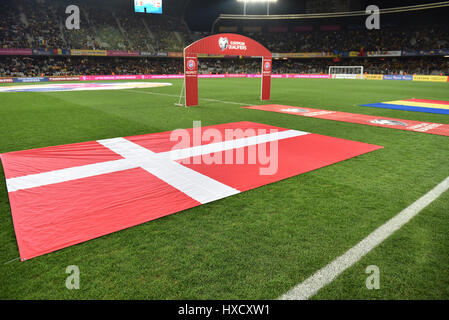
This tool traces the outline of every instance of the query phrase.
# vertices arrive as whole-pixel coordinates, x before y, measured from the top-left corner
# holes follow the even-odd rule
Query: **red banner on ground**
[[[290,106],[280,105],[262,105],[258,106],[253,106],[245,107],[243,108],[258,110],[297,115],[302,116],[330,120],[367,125],[417,132],[421,132],[426,133],[445,136],[449,136],[449,124],[443,124],[410,120],[396,119],[392,118],[368,115],[357,114],[335,111]]]
[[[249,122],[239,122],[214,126],[81,143],[1,154],[0,158],[3,164],[15,231],[21,259],[25,260],[184,210],[326,166],[382,148],[378,146]]]

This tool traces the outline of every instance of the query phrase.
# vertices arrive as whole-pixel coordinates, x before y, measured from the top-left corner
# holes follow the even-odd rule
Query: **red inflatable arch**
[[[184,63],[185,85],[185,106],[194,106],[198,105],[198,55],[202,54],[209,55],[218,55],[241,56],[256,58],[262,58],[262,75],[261,100],[270,100],[271,84],[272,56],[270,51],[262,45],[254,40],[244,36],[236,34],[230,34],[226,33],[213,35],[202,39],[195,42],[184,49]]]

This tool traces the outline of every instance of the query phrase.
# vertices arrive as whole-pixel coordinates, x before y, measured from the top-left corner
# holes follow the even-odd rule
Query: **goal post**
[[[364,70],[364,66],[330,66],[329,69],[329,74],[330,78],[335,79],[363,79]]]

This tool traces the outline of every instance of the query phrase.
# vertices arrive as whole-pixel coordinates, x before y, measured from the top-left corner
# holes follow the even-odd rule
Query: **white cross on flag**
[[[214,126],[81,143],[1,154],[7,185],[15,231],[21,259],[25,260],[168,215],[322,167],[382,148],[378,146],[249,122],[240,122]]]

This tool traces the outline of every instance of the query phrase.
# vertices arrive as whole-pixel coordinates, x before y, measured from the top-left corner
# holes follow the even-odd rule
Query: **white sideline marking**
[[[301,283],[296,286],[277,299],[282,300],[306,300],[316,294],[319,290],[333,281],[342,273],[357,262],[368,253],[408,222],[431,203],[438,198],[449,189],[449,176],[446,179],[429,192],[381,226],[352,248],[326,266],[321,269]]]
[[[231,104],[247,106],[255,106],[252,104],[242,103],[236,102],[219,100],[215,99],[205,98],[198,98],[201,100],[215,102],[219,102],[227,104]],[[154,95],[159,95],[173,97],[179,98],[179,95],[167,94],[163,93],[151,92],[132,90],[122,90],[125,91],[138,93]]]
[[[226,197],[240,192],[239,191],[181,165],[173,161],[192,157],[265,143],[310,134],[306,132],[292,130],[288,130],[266,134],[213,143],[207,145],[169,151],[161,153],[155,153],[128,140],[121,138],[99,140],[97,142],[125,158],[116,160],[34,174],[6,179],[8,192],[12,192],[58,183],[136,168],[140,167],[154,175],[200,202],[205,203],[219,199],[217,196]]]

